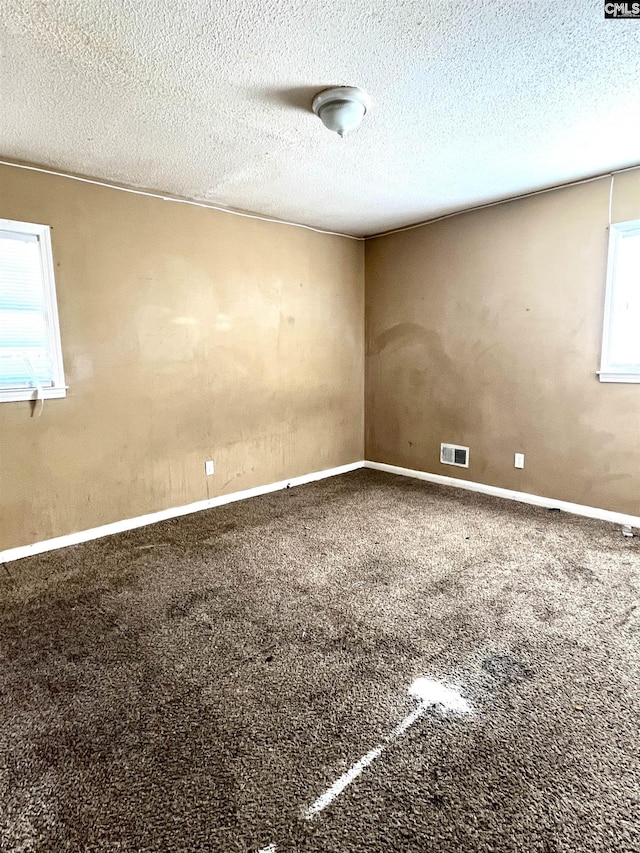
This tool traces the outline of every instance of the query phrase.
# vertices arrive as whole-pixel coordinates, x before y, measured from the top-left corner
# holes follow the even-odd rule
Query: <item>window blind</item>
[[[37,235],[16,233],[0,230],[0,388],[31,388],[40,385],[44,387],[52,386],[54,379],[48,332],[41,249]]]
[[[640,365],[640,233],[622,234],[618,244],[615,273],[615,287],[613,296],[611,326],[611,340],[609,356],[609,365]]]

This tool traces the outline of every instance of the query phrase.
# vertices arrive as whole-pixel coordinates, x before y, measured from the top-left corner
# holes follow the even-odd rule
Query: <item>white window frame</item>
[[[60,333],[55,284],[54,267],[50,231],[50,227],[46,225],[5,219],[0,219],[0,230],[33,236],[37,238],[40,251],[45,308],[46,314],[45,319],[48,344],[52,368],[52,385],[20,388],[0,388],[0,402],[7,402],[42,399],[62,398],[66,397],[67,387],[65,383]]]
[[[616,268],[619,244],[623,236],[627,235],[640,236],[640,219],[613,224],[610,226],[603,331],[602,343],[601,364],[598,375],[601,382],[640,383],[640,364],[613,364],[610,354],[612,341],[616,278]],[[639,287],[640,285],[640,270],[639,272]]]

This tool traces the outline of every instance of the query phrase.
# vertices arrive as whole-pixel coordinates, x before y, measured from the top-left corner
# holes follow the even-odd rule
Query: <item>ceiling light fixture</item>
[[[316,95],[312,103],[312,108],[314,112],[328,129],[337,133],[341,137],[359,127],[367,111],[371,108],[372,102],[370,96],[361,88],[341,86],[332,88],[322,91]]]

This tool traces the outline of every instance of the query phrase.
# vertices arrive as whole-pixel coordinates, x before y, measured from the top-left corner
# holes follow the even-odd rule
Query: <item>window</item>
[[[610,230],[601,367],[599,375],[601,381],[612,382],[640,382],[640,219],[611,225]]]
[[[67,394],[64,379],[49,226],[0,219],[0,401],[11,401],[63,397]]]

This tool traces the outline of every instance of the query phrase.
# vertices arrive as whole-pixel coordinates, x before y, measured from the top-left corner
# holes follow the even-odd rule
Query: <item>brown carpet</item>
[[[369,471],[362,471],[13,563],[0,581],[0,850],[5,851],[209,851],[313,851],[317,853],[400,851],[535,851],[555,853],[640,851],[640,539],[624,539],[619,527]],[[474,708],[474,714],[426,713],[391,744],[384,739],[417,706],[406,690],[421,675],[455,685]],[[307,821],[303,810],[380,742],[388,746],[324,811]]]

